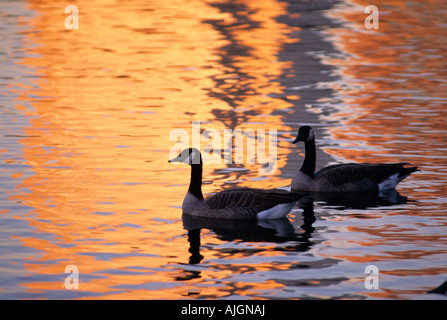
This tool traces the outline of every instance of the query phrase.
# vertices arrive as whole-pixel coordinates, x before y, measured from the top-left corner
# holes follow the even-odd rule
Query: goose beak
[[[297,135],[296,139],[291,143],[296,144],[297,142],[304,141],[299,133],[298,136]]]

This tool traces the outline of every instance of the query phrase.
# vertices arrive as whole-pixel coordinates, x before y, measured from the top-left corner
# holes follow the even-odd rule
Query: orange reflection
[[[445,68],[446,54],[445,42],[440,43],[439,39],[446,36],[445,16],[440,9],[447,7],[444,1],[412,1],[410,6],[400,1],[375,2],[355,0],[358,7],[335,11],[331,15],[352,24],[353,28],[338,28],[328,31],[337,46],[348,55],[342,59],[326,59],[326,63],[339,66],[344,81],[350,85],[344,86],[342,82],[333,84],[342,102],[337,106],[339,112],[330,116],[338,120],[344,125],[331,128],[330,131],[334,139],[341,142],[346,148],[327,149],[328,153],[353,161],[362,162],[411,162],[421,167],[424,173],[411,176],[412,181],[438,180],[430,168],[445,164],[445,148],[447,141],[443,120],[447,115],[446,110],[447,97],[444,89],[447,73]],[[359,12],[368,4],[378,5],[380,15],[379,30],[366,30],[363,25],[366,15]],[[439,194],[445,194],[447,185],[439,183]]]
[[[186,262],[189,252],[182,225],[180,205],[188,183],[189,173],[187,167],[174,167],[166,162],[173,142],[168,143],[169,133],[175,128],[191,129],[191,121],[210,121],[210,127],[222,131],[226,128],[282,129],[280,117],[262,117],[261,125],[256,117],[288,106],[288,102],[267,96],[284,90],[273,79],[281,75],[288,64],[276,62],[281,44],[288,42],[286,27],[275,22],[275,17],[284,12],[284,5],[273,0],[246,1],[247,17],[259,25],[254,29],[239,26],[232,31],[232,36],[240,45],[249,48],[250,57],[244,57],[230,66],[231,72],[245,75],[250,81],[240,83],[247,94],[243,97],[234,95],[234,105],[255,108],[255,112],[236,125],[216,118],[215,109],[225,113],[234,108],[228,101],[209,93],[214,90],[217,78],[231,74],[221,60],[229,40],[204,19],[231,23],[236,18],[201,0],[185,1],[150,2],[142,9],[140,1],[76,1],[80,14],[78,30],[64,30],[66,0],[53,1],[51,5],[37,0],[28,0],[29,6],[38,14],[29,23],[34,31],[27,34],[28,40],[35,45],[21,63],[36,70],[39,77],[36,90],[25,88],[20,100],[29,102],[33,109],[25,112],[32,119],[25,131],[28,137],[20,141],[24,147],[24,158],[35,174],[25,179],[20,187],[27,191],[14,198],[36,210],[24,218],[40,233],[49,233],[51,237],[20,238],[23,245],[41,250],[41,256],[25,265],[30,272],[55,276],[62,281],[22,283],[29,291],[64,290],[63,273],[66,265],[76,265],[80,272],[80,289],[104,298],[186,298],[184,284],[173,280],[181,267],[168,266]],[[244,288],[208,288],[206,295],[217,297],[244,290]],[[215,269],[212,275],[215,279],[228,277],[229,271]],[[252,283],[253,289],[282,286],[269,282],[262,284]],[[223,86],[216,88],[226,94],[236,88]],[[205,178],[214,169],[220,166],[205,167]],[[194,288],[198,281],[189,283],[193,293],[201,290]],[[205,192],[214,191],[220,184],[212,184]],[[247,168],[254,171],[249,177],[257,176],[257,166]]]
[[[355,225],[345,228],[352,234],[353,242],[336,238],[333,243],[376,248],[387,248],[367,255],[354,252],[333,255],[329,257],[362,264],[372,263],[380,266],[381,261],[399,261],[420,260],[431,255],[445,255],[442,247],[447,245],[446,240],[436,231],[431,231],[430,227],[441,228],[447,226],[442,218],[438,221],[436,217],[444,217],[447,206],[443,198],[447,191],[446,157],[447,137],[444,121],[447,115],[445,85],[447,77],[445,66],[447,59],[445,38],[447,34],[443,10],[447,9],[445,1],[412,1],[408,3],[400,1],[372,1],[354,0],[354,5],[327,14],[350,24],[349,28],[337,28],[326,31],[340,51],[346,54],[342,58],[324,57],[325,63],[338,66],[342,79],[329,85],[336,91],[339,102],[333,106],[338,112],[331,114],[329,119],[339,121],[341,125],[328,128],[332,138],[341,144],[335,148],[328,148],[324,150],[337,157],[356,162],[410,162],[420,167],[421,172],[413,175],[398,186],[398,190],[407,191],[409,198],[417,201],[418,206],[381,212],[385,216],[401,215],[399,224],[381,225],[380,216],[375,217],[377,225],[360,227]],[[394,276],[433,275],[445,273],[445,268],[424,266],[413,270],[380,270],[381,274]],[[363,25],[366,15],[362,13],[364,6],[372,4],[378,6],[380,13],[380,25],[378,30],[366,30]],[[404,293],[410,294],[425,293],[408,290],[389,290],[381,287],[380,292],[361,292],[375,298],[401,298]],[[420,229],[414,229],[411,224],[405,225],[404,215],[416,219],[420,215],[431,215],[436,222],[431,225],[418,224]],[[393,244],[412,244],[407,248],[398,246],[393,250]],[[433,206],[433,200],[437,208],[424,210]]]
[[[238,129],[243,131],[250,130],[264,129],[267,134],[275,130],[291,130],[283,124],[283,115],[277,115],[271,114],[276,110],[286,110],[292,106],[286,99],[273,96],[283,93],[285,88],[277,79],[293,66],[291,62],[277,61],[283,45],[298,40],[290,38],[291,28],[276,21],[277,17],[287,14],[286,8],[287,4],[272,0],[216,1],[212,3],[223,12],[227,13],[231,7],[232,18],[221,21],[215,23],[215,27],[227,35],[230,43],[225,45],[222,49],[222,63],[225,68],[223,74],[214,77],[216,84],[210,94],[228,102],[230,109],[215,112],[217,120],[212,123],[222,122],[225,128]],[[271,175],[258,179],[259,164],[254,165],[244,164],[244,168],[250,171],[243,171],[243,179],[252,178],[257,178],[256,187],[276,187],[284,185],[284,181],[278,179],[281,168],[285,166],[288,147],[283,148],[286,144],[278,141],[276,168],[276,175]],[[237,180],[242,179],[241,173],[231,171],[230,176]],[[268,142],[265,142],[267,155],[271,152],[268,148]],[[298,95],[293,97],[289,100],[299,99]]]

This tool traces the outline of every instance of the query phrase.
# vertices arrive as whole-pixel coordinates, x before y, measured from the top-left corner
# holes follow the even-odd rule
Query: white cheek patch
[[[193,164],[193,161],[196,155],[195,152],[192,152],[185,161],[186,164]]]
[[[314,138],[314,133],[312,129],[309,131],[308,139],[307,137],[306,141],[312,141]]]

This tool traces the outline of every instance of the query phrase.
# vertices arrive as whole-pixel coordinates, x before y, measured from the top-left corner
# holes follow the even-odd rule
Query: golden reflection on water
[[[295,94],[284,96],[285,88],[278,78],[294,74],[294,63],[278,59],[283,46],[297,41],[289,34],[300,29],[277,22],[279,16],[290,15],[285,4],[274,0],[206,1],[148,1],[142,9],[140,1],[76,1],[80,14],[80,29],[64,30],[66,1],[47,2],[28,0],[29,7],[36,12],[26,33],[29,57],[22,59],[22,64],[39,76],[33,87],[19,83],[9,90],[23,89],[17,109],[29,116],[30,124],[24,131],[23,157],[35,175],[25,177],[15,172],[10,178],[24,179],[12,199],[34,210],[21,216],[36,230],[36,237],[17,236],[23,245],[40,251],[24,265],[30,274],[43,276],[41,282],[25,279],[23,285],[32,293],[64,290],[64,269],[68,264],[79,267],[81,296],[87,298],[150,298],[169,299],[202,297],[257,296],[267,291],[276,296],[289,282],[288,293],[305,284],[324,283],[326,275],[312,280],[297,272],[292,279],[258,280],[270,271],[294,271],[301,263],[312,270],[313,262],[318,270],[336,265],[341,261],[360,265],[384,261],[423,260],[423,254],[440,255],[445,241],[437,230],[445,224],[439,211],[447,204],[437,201],[435,211],[430,201],[445,192],[445,165],[446,135],[442,121],[445,117],[444,79],[445,43],[436,42],[436,37],[445,31],[441,12],[425,6],[442,6],[441,2],[414,2],[417,6],[408,8],[396,0],[383,5],[379,31],[363,31],[363,15],[351,10],[333,10],[331,14],[360,27],[331,29],[325,31],[347,57],[325,56],[323,62],[340,67],[341,79],[329,84],[341,102],[330,105],[338,111],[319,118],[338,124],[328,128],[336,147],[322,147],[328,154],[351,161],[408,161],[420,166],[423,172],[413,175],[399,187],[419,200],[418,206],[348,215],[321,212],[317,240],[323,243],[301,261],[297,251],[307,251],[315,242],[302,244],[303,250],[292,248],[295,254],[279,253],[275,244],[244,243],[239,247],[203,230],[203,265],[187,266],[191,253],[182,221],[180,206],[188,184],[189,168],[166,163],[173,142],[168,140],[172,129],[184,129],[191,133],[191,121],[201,121],[201,129],[261,129],[288,132],[295,131],[282,123],[301,96]],[[296,152],[286,140],[278,142],[278,169],[275,175],[258,177],[259,164],[244,164],[245,171],[232,170],[223,164],[206,164],[203,178],[214,183],[204,185],[204,193],[214,192],[226,184],[238,183],[261,187],[282,186],[288,183],[279,177],[290,152]],[[381,273],[390,276],[444,274],[442,265],[401,270],[393,265]],[[376,297],[401,297],[398,291],[385,289],[379,292],[360,293]],[[440,216],[439,220],[412,221],[419,215]],[[428,22],[422,11],[426,9],[436,13]],[[414,230],[416,223],[420,231],[435,229],[432,233],[419,234]],[[354,277],[346,285],[359,280]],[[401,244],[412,244],[406,249]]]
[[[340,71],[349,89],[343,89],[343,83],[333,84],[341,100],[337,112],[330,116],[338,119],[344,125],[328,129],[335,140],[340,141],[346,148],[327,148],[325,152],[351,161],[364,162],[409,162],[421,168],[424,173],[412,175],[411,179],[416,182],[439,180],[439,175],[445,177],[446,173],[442,168],[446,165],[445,150],[447,143],[444,121],[446,110],[447,97],[445,90],[447,76],[445,66],[446,56],[445,43],[439,44],[439,39],[446,35],[445,15],[438,9],[445,8],[445,2],[439,1],[426,2],[422,1],[412,1],[411,7],[397,0],[377,5],[381,10],[379,30],[365,31],[362,27],[364,16],[356,14],[356,10],[336,11],[330,15],[341,18],[359,27],[357,28],[336,28],[329,31],[333,40],[349,56],[345,58],[328,58],[326,62],[340,67]],[[447,191],[445,183],[437,183],[437,194],[431,194],[421,188],[417,190],[421,198],[443,195]],[[366,1],[355,1],[363,7]]]
[[[276,61],[281,44],[289,41],[286,26],[277,23],[274,18],[284,13],[284,5],[272,0],[245,1],[247,19],[256,23],[256,27],[233,24],[236,20],[230,12],[224,12],[204,1],[148,1],[142,9],[140,1],[76,1],[80,15],[79,30],[66,30],[64,26],[66,1],[45,2],[29,0],[29,6],[37,15],[28,23],[32,29],[27,35],[28,41],[35,45],[28,53],[34,56],[22,59],[24,65],[35,69],[39,77],[36,90],[28,88],[21,97],[33,107],[16,106],[31,118],[29,127],[25,129],[26,138],[20,141],[24,146],[24,158],[35,174],[25,179],[19,188],[30,190],[13,198],[35,209],[25,218],[39,233],[48,233],[53,236],[21,238],[23,245],[40,250],[41,256],[25,265],[26,269],[37,274],[61,275],[61,281],[22,283],[31,292],[64,289],[63,272],[67,265],[76,265],[80,271],[81,291],[99,294],[102,298],[179,298],[185,293],[182,284],[167,286],[160,284],[173,281],[179,271],[171,268],[152,272],[170,263],[185,263],[188,258],[188,244],[184,237],[180,206],[189,178],[189,168],[175,167],[167,163],[169,150],[174,143],[167,140],[173,128],[191,129],[191,121],[207,121],[207,126],[221,131],[226,128],[282,129],[280,116],[254,118],[270,114],[273,110],[290,106],[287,102],[268,96],[283,90],[275,80],[290,64]],[[248,48],[249,54],[228,65],[222,64],[228,40],[210,24],[203,22],[204,18],[217,21],[229,29],[236,44]],[[253,108],[254,114],[236,123],[215,118],[216,111],[229,114],[228,119],[237,119],[240,106]],[[201,277],[225,278],[231,271],[217,270],[201,272]],[[224,287],[207,288],[207,295],[215,297],[227,294]],[[253,283],[253,288],[265,286],[273,288],[281,285],[268,283],[261,284]],[[217,166],[205,168],[206,179]],[[206,192],[214,191],[219,185],[206,187]],[[281,157],[278,167],[284,166],[285,156]],[[249,167],[256,171],[248,176],[257,175],[257,166]],[[278,182],[273,175],[268,184]],[[228,95],[229,100],[222,99],[219,95]],[[122,283],[129,285],[124,289],[119,288]],[[245,75],[239,83],[239,74]]]
[[[330,115],[332,119],[337,118],[343,125],[328,129],[333,139],[340,142],[342,147],[324,149],[336,157],[356,162],[409,162],[419,167],[422,172],[414,174],[398,186],[399,190],[410,193],[412,199],[418,202],[413,209],[383,211],[384,217],[400,216],[400,220],[382,226],[380,216],[373,225],[349,226],[346,230],[354,237],[362,236],[365,240],[355,240],[353,245],[368,247],[388,246],[386,250],[376,251],[369,255],[358,255],[354,252],[331,255],[331,257],[358,263],[379,263],[385,261],[422,260],[428,256],[441,257],[445,254],[446,240],[438,233],[447,226],[443,218],[447,205],[444,198],[447,191],[445,166],[447,162],[446,156],[447,136],[444,121],[447,115],[446,74],[446,42],[438,39],[445,39],[447,32],[445,15],[446,1],[411,1],[411,6],[399,1],[376,2],[366,1],[353,1],[362,8],[370,4],[376,4],[380,10],[380,26],[378,30],[365,31],[362,27],[365,16],[354,10],[333,11],[331,15],[358,26],[357,28],[337,28],[329,30],[330,37],[348,57],[342,58],[327,58],[326,63],[339,66],[345,83],[333,83],[341,101],[338,112]],[[422,276],[446,274],[439,257],[439,264],[422,268],[385,270],[381,273],[388,276]],[[371,296],[377,298],[401,298],[403,291],[386,289],[379,292],[367,292]],[[432,223],[419,223],[420,229],[414,229],[413,225],[419,216],[434,216]],[[391,243],[412,243],[409,248],[392,249]],[[436,203],[437,209],[428,211],[423,208],[432,208],[432,201]]]
[[[443,121],[446,115],[447,98],[445,91],[447,73],[445,67],[446,56],[445,43],[439,44],[439,39],[446,34],[445,15],[440,9],[446,7],[444,1],[411,1],[411,5],[400,1],[375,2],[353,1],[362,8],[369,4],[377,4],[380,14],[380,26],[378,30],[367,31],[362,27],[366,15],[359,15],[357,10],[345,10],[335,11],[331,15],[352,23],[358,28],[336,28],[329,31],[333,40],[349,57],[342,59],[327,59],[328,63],[338,65],[345,81],[349,82],[350,88],[345,90],[339,83],[335,85],[342,100],[339,113],[331,116],[338,117],[344,126],[338,126],[330,130],[335,140],[345,142],[346,146],[358,148],[336,148],[326,150],[331,154],[355,161],[410,162],[423,167],[425,163],[445,164],[445,147],[447,143]],[[430,172],[429,176],[415,175],[413,179],[433,180],[434,176]]]

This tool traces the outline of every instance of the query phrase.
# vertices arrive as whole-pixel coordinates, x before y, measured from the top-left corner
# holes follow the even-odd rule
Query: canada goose
[[[437,293],[445,295],[447,294],[447,281],[446,281],[441,284],[441,285],[436,288],[429,291],[426,292],[428,293]]]
[[[268,190],[249,188],[234,188],[225,190],[217,193],[205,200],[202,194],[202,171],[203,165],[200,151],[194,148],[184,149],[176,158],[168,161],[171,162],[183,162],[191,166],[191,178],[189,188],[182,205],[183,213],[201,217],[228,219],[275,219],[285,217],[292,209],[297,200],[301,197],[299,194],[293,193],[283,190],[272,189]]]
[[[328,192],[380,192],[394,189],[396,185],[413,172],[418,171],[417,167],[403,167],[409,163],[375,164],[366,163],[360,164],[355,163],[339,164],[327,166],[314,173],[315,169],[316,161],[315,136],[313,130],[310,126],[302,126],[299,129],[297,138],[291,143],[296,143],[300,141],[305,141],[305,158],[301,168],[292,179],[291,189],[295,191]]]

